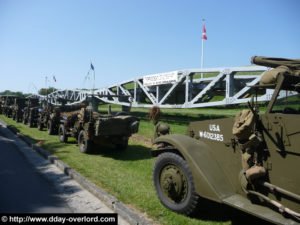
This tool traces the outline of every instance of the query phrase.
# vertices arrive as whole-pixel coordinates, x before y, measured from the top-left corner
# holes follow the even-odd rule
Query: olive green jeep
[[[178,213],[190,215],[196,211],[197,205],[201,203],[199,196],[220,203],[228,205],[276,224],[298,224],[300,220],[300,115],[300,60],[294,60],[275,58],[253,57],[252,62],[256,64],[274,68],[263,75],[259,85],[255,86],[256,89],[274,89],[273,95],[264,112],[259,113],[256,102],[249,103],[249,108],[238,113],[236,117],[203,121],[191,122],[187,130],[187,135],[174,134],[162,135],[154,140],[154,144],[158,146],[152,150],[152,156],[157,157],[153,171],[154,185],[161,203],[166,207]]]

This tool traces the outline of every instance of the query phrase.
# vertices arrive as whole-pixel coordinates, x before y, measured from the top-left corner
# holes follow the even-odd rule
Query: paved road
[[[27,162],[25,158],[18,150],[14,143],[10,140],[0,135],[0,208],[0,212],[45,212],[71,212],[71,209],[67,205],[63,199],[57,196],[58,194],[52,185],[45,179]]]
[[[113,210],[107,207],[104,203],[89,192],[81,187],[78,183],[66,175],[54,165],[50,163],[29,147],[12,133],[0,120],[0,213],[113,213]],[[122,225],[130,224],[118,215],[118,223]]]

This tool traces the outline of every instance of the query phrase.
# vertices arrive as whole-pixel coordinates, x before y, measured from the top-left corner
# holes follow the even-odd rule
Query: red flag
[[[207,40],[206,31],[204,21],[203,22],[203,26],[202,35],[202,39],[203,39]]]

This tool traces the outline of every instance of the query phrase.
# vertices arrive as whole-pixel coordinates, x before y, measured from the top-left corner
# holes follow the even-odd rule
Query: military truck
[[[80,151],[84,153],[88,153],[92,151],[94,144],[100,145],[107,144],[111,144],[115,145],[117,150],[125,150],[128,145],[128,140],[130,136],[134,133],[138,132],[139,124],[139,119],[129,114],[130,113],[120,112],[114,115],[101,115],[89,108],[82,108],[78,113],[74,113],[68,116],[69,117],[64,117],[60,124],[59,129],[59,138],[60,142],[67,142],[69,137],[75,137],[78,141],[78,146]]]
[[[14,101],[14,100],[16,97],[17,96],[12,96],[8,95],[6,96],[5,97],[4,102],[2,110],[3,114],[7,117],[12,117],[12,112]]]
[[[252,87],[258,90],[263,89],[274,89],[273,95],[265,111],[258,113],[259,109],[254,100],[249,103],[249,109],[245,109],[238,113],[235,118],[230,118],[191,122],[187,130],[187,135],[174,134],[162,135],[154,140],[154,144],[158,146],[152,150],[152,156],[157,157],[153,171],[154,186],[161,203],[166,207],[178,213],[190,215],[196,212],[197,205],[201,203],[201,197],[220,203],[228,205],[276,224],[299,224],[300,220],[300,147],[300,60],[260,57],[252,57],[252,63],[273,68],[262,75],[259,85]]]
[[[16,121],[17,122],[21,122],[23,117],[24,108],[26,104],[27,99],[25,98],[14,98],[14,103],[12,107],[12,119]]]
[[[5,99],[3,96],[0,96],[0,114],[3,114],[3,107]]]
[[[5,101],[5,96],[0,96],[0,114],[3,114],[3,111],[4,107],[3,109]]]
[[[35,98],[28,98],[27,101],[26,105],[28,106],[24,107],[24,111],[22,121],[25,125],[26,124],[28,123],[29,127],[32,127],[37,126],[38,122],[38,119],[39,113],[41,109],[39,102],[39,99]]]

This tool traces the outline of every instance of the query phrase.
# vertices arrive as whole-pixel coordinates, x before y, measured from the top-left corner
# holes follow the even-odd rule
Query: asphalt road
[[[3,213],[69,213],[71,211],[65,201],[58,196],[58,194],[52,185],[33,168],[31,164],[29,164],[23,155],[18,151],[17,147],[12,140],[3,136],[3,130],[0,130],[0,212]]]

